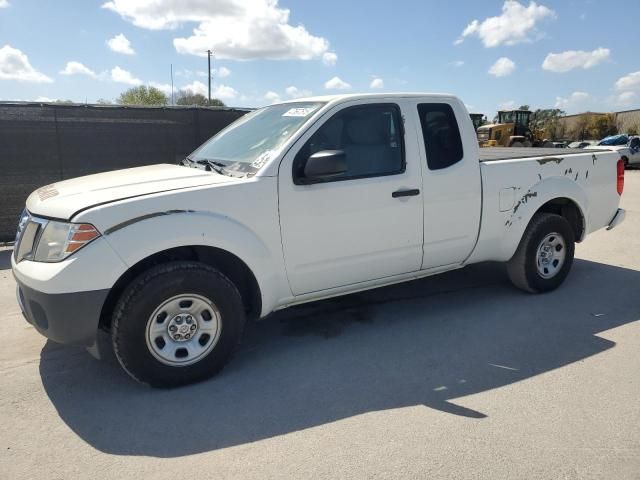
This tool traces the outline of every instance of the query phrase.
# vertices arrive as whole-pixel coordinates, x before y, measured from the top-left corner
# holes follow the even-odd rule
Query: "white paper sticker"
[[[281,116],[285,117],[305,117],[317,109],[317,107],[295,107],[297,108],[292,108],[290,109]]]
[[[268,150],[264,152],[253,161],[251,165],[254,168],[258,169],[265,165],[272,157],[274,153],[274,151],[272,150]]]

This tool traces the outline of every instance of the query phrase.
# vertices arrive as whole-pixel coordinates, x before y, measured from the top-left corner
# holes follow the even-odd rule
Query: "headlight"
[[[62,260],[100,236],[96,228],[89,224],[74,224],[56,221],[48,221],[41,234],[32,260],[43,262],[57,262]]]

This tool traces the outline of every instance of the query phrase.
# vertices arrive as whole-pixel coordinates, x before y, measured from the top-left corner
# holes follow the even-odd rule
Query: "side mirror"
[[[335,178],[343,174],[347,171],[346,155],[343,150],[324,150],[315,153],[308,158],[304,170],[305,177],[303,183],[316,183]]]

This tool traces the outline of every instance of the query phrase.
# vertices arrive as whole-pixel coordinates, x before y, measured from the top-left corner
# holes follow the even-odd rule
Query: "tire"
[[[624,166],[625,169],[629,169],[630,167],[629,161],[627,157],[625,156],[622,157],[622,158]]]
[[[156,266],[141,274],[126,288],[115,307],[112,322],[112,341],[116,357],[125,371],[137,381],[154,387],[169,388],[204,380],[218,373],[231,358],[240,341],[245,322],[245,314],[241,297],[235,285],[219,271],[210,266],[196,262],[176,261]]]
[[[515,286],[530,293],[541,293],[556,289],[566,278],[571,268],[573,262],[575,246],[574,232],[570,225],[565,218],[559,215],[547,213],[537,213],[532,219],[526,229],[514,256],[507,262],[507,271],[510,279]],[[547,258],[540,258],[540,268],[538,263],[539,257],[542,253]],[[538,253],[544,246],[547,251]],[[559,264],[554,265],[557,259]]]

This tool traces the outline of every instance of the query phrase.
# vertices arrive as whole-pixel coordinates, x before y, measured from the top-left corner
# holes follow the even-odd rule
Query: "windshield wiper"
[[[195,160],[187,156],[182,162],[183,165],[185,165],[185,161],[191,164],[205,165],[207,170],[212,170],[219,174],[228,176],[229,174],[225,169],[226,165],[223,163],[217,161],[206,159]]]
[[[226,165],[222,163],[213,160],[205,159],[195,161],[196,164],[206,165],[208,170],[212,170],[219,174],[224,175],[228,175],[224,168]]]

